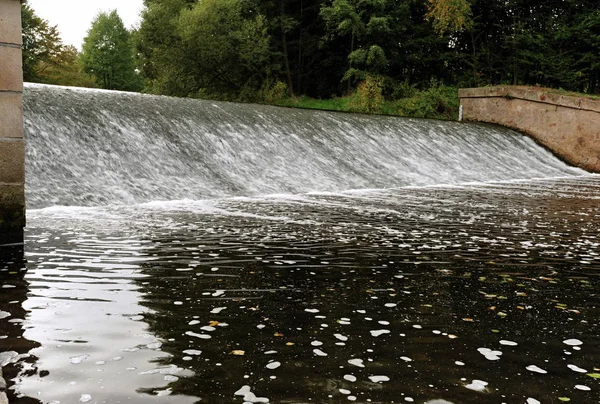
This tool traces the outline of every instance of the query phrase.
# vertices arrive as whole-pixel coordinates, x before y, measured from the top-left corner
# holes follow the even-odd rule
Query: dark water
[[[576,403],[598,403],[600,355],[599,332],[600,176],[588,176],[455,187],[438,187],[198,201],[188,201],[102,208],[52,208],[30,211],[26,255],[28,272],[23,281],[11,277],[4,282],[0,310],[11,314],[0,321],[2,345],[18,354],[28,354],[5,367],[5,373],[15,375],[14,402],[75,403],[225,403],[264,402],[279,403],[374,403],[431,402],[550,403],[568,399]]]

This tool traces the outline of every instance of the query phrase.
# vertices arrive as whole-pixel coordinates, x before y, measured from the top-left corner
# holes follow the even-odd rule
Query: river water
[[[511,165],[477,161],[477,152],[458,155],[440,175],[422,168],[429,178],[408,169],[408,184],[382,176],[376,170],[395,170],[387,156],[365,171],[372,187],[353,186],[361,173],[348,158],[347,168],[335,163],[344,186],[335,190],[334,175],[317,166],[327,163],[326,152],[296,176],[287,172],[293,192],[268,193],[274,174],[254,175],[232,187],[219,188],[212,183],[186,192],[175,185],[169,199],[169,180],[121,182],[124,174],[112,167],[97,171],[117,180],[101,179],[75,157],[99,152],[75,147],[51,158],[65,161],[30,164],[30,184],[42,184],[50,163],[65,166],[54,175],[74,188],[27,188],[30,201],[25,243],[24,274],[5,273],[0,280],[0,363],[7,378],[11,403],[406,403],[594,403],[600,399],[600,177],[567,167],[526,138],[508,131],[473,125],[448,144],[469,147],[470,131],[495,138],[493,150],[477,145],[483,156],[498,154],[498,161],[522,153]],[[48,158],[35,136],[41,124],[33,122],[31,102],[26,100],[26,122],[30,138],[28,158]],[[124,166],[144,157],[133,152],[113,158],[104,155],[104,167],[121,160]],[[416,137],[438,138],[432,127],[444,124],[415,121],[414,125],[430,125]],[[112,192],[81,192],[93,181]],[[428,161],[428,149],[415,144],[410,150]],[[364,135],[354,133],[344,146],[366,142]],[[365,147],[371,159],[383,153],[378,144]],[[537,164],[530,170],[517,166],[525,157]],[[44,98],[48,89],[29,86],[29,95],[39,90]],[[183,172],[176,185],[194,181]],[[442,164],[442,153],[426,164]],[[204,195],[202,189],[212,189],[220,195]],[[159,197],[143,199],[154,189]],[[262,174],[273,161],[259,167]],[[314,183],[297,179],[313,176]],[[382,188],[374,178],[391,185]],[[443,129],[453,133],[453,123]]]

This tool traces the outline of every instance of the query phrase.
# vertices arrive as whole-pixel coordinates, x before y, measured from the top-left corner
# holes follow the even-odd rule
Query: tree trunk
[[[287,47],[287,43],[285,31],[284,20],[284,0],[281,0],[280,4],[281,6],[281,26],[282,44],[284,56],[284,63],[287,79],[288,89],[290,96],[294,97],[294,89],[292,77],[290,68],[288,51]]]
[[[300,25],[299,34],[298,55],[297,78],[296,88],[300,93],[302,92],[301,87],[302,83],[303,67],[303,30],[302,26],[303,16],[303,1],[301,0],[300,5]]]

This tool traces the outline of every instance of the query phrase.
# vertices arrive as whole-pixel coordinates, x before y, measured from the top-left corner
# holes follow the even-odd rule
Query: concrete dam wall
[[[567,162],[571,164],[592,172],[600,173],[600,101],[596,100],[553,93],[541,88],[505,86],[497,87],[463,89],[459,91],[463,120],[496,123],[526,133]]]

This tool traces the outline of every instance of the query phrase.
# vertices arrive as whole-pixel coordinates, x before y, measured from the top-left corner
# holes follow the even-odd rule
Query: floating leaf
[[[571,401],[570,398],[566,397],[558,397],[559,400],[564,402],[568,402]]]
[[[210,322],[209,320],[209,325],[212,327],[214,327],[220,324],[220,322],[218,321],[211,320]]]
[[[498,333],[501,331],[497,329],[495,329],[490,330],[494,333]]]
[[[587,374],[587,376],[597,379],[600,379],[600,373],[591,373]]]
[[[292,342],[286,342],[286,346],[292,346],[296,344]]]
[[[232,355],[241,356],[245,355],[245,351],[243,350],[233,350],[231,353]]]

